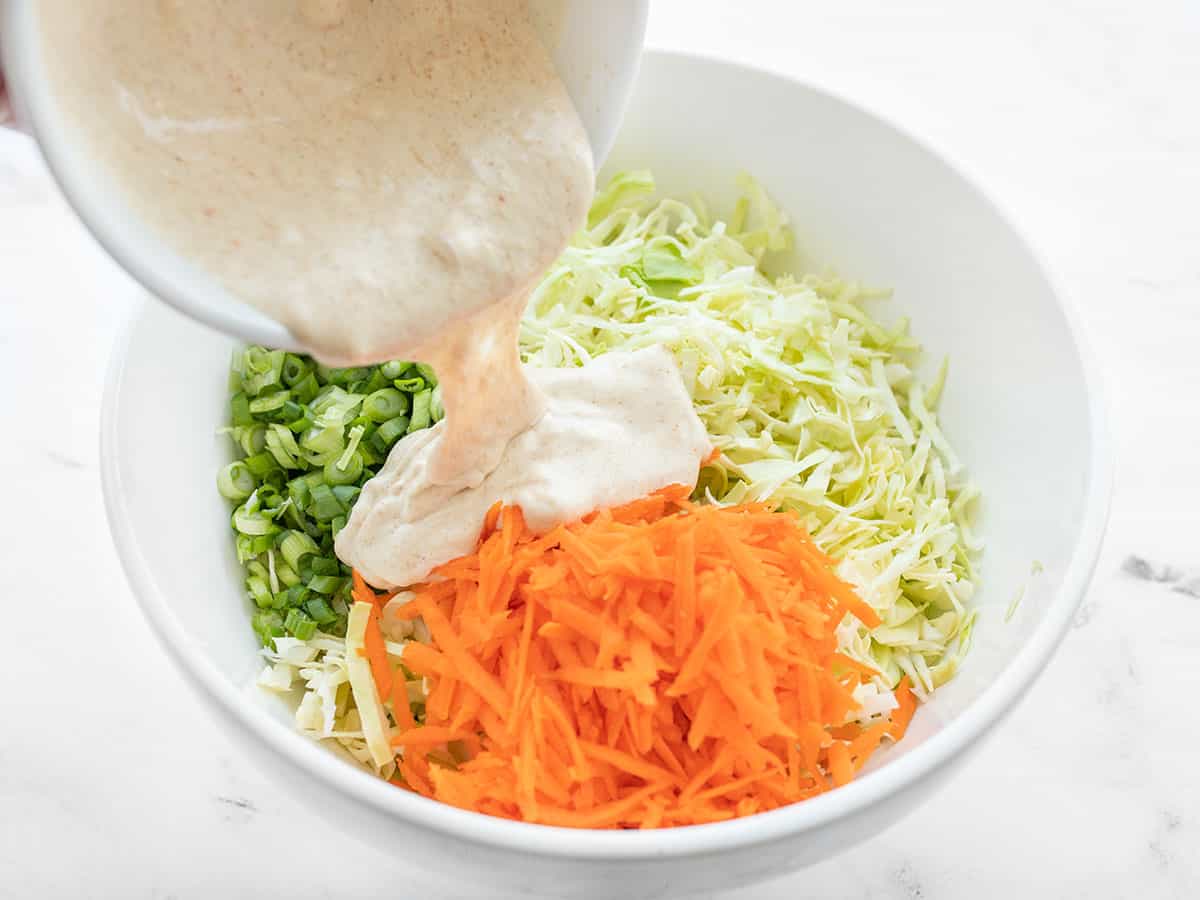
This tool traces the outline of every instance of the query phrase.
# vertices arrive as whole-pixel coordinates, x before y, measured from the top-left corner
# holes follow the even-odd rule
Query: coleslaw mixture
[[[928,384],[916,374],[921,352],[904,319],[884,325],[872,310],[887,294],[829,274],[768,275],[792,245],[787,220],[755,181],[743,178],[741,198],[728,218],[714,217],[702,203],[659,197],[648,171],[619,174],[595,198],[587,225],[536,288],[523,321],[520,346],[529,366],[579,366],[602,354],[662,344],[675,355],[696,409],[720,455],[704,467],[693,498],[718,505],[760,501],[794,513],[881,622],[871,629],[849,614],[837,630],[841,652],[876,673],[857,687],[854,720],[864,724],[897,708],[894,690],[903,677],[922,700],[953,676],[970,646],[976,554],[983,548],[971,528],[979,493],[938,423],[936,410],[948,376],[945,361]],[[298,631],[283,626],[289,613],[272,611],[271,628],[258,627],[268,664],[258,682],[271,690],[297,694],[296,725],[312,738],[334,740],[363,764],[391,778],[395,763],[371,752],[352,681],[362,634],[346,634],[351,572],[343,565],[320,597],[331,618]],[[338,422],[323,425],[339,433],[319,462],[367,451],[353,484],[360,485],[377,468],[398,431],[429,425],[436,381],[432,373],[396,363],[370,369],[328,371],[341,403]],[[238,528],[259,617],[271,589],[280,532],[256,545]],[[392,615],[407,598],[401,594],[384,608],[381,626],[393,664],[402,660],[404,641],[430,641],[423,622]],[[364,418],[368,393],[416,387],[418,391],[373,418]],[[414,676],[405,685],[416,721],[423,720],[426,683]],[[244,478],[241,510],[261,499],[264,481]],[[341,510],[326,521],[339,528],[357,493],[343,488]],[[267,517],[279,531],[297,532],[286,508]],[[276,510],[294,493],[265,483]],[[239,424],[235,399],[235,438],[257,433],[258,422]],[[389,365],[417,382],[379,380]],[[328,473],[304,475],[310,497]],[[379,418],[403,407],[402,420]],[[394,422],[381,441],[376,437],[385,421]],[[310,558],[323,559],[331,537]],[[304,509],[302,496],[292,501],[292,513]]]

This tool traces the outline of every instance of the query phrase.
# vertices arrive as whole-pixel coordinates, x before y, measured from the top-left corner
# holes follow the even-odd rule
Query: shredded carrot
[[[393,718],[400,729],[410,729],[416,727],[416,722],[413,716],[407,692],[407,683],[401,672],[393,675],[390,698]]]
[[[462,739],[464,735],[454,732],[447,727],[427,726],[419,726],[399,732],[392,739],[394,744],[409,747],[421,745],[439,745]]]
[[[391,693],[393,676],[388,660],[384,638],[380,626],[378,605],[372,604],[368,618],[364,639],[364,646],[358,652],[367,658],[380,698],[387,698]]]
[[[827,749],[827,764],[835,786],[842,786],[848,783],[853,779],[854,771],[849,748],[845,743],[836,741]]]
[[[906,674],[901,680],[895,689],[894,693],[899,706],[892,716],[888,735],[894,741],[900,741],[904,736],[915,711],[917,702],[911,688],[911,682]]]
[[[359,572],[356,570],[352,572],[352,597],[355,601],[370,603],[374,605],[379,603],[379,599],[375,592],[370,588]]]
[[[839,652],[836,629],[848,614],[871,627],[879,618],[834,571],[795,518],[755,504],[727,507],[692,504],[683,487],[673,487],[617,509],[604,510],[540,536],[529,531],[518,508],[489,509],[475,552],[438,568],[433,581],[416,587],[408,608],[421,615],[432,636],[431,644],[407,643],[403,660],[408,670],[427,679],[430,689],[422,725],[396,709],[393,742],[403,753],[398,772],[409,789],[463,808],[514,819],[585,828],[653,828],[718,821],[804,800],[852,780],[884,738],[901,738],[917,703],[906,680],[895,690],[899,706],[890,718],[856,725],[854,688],[877,673]],[[463,762],[433,766],[452,742]],[[388,693],[395,708],[407,689],[399,674]]]

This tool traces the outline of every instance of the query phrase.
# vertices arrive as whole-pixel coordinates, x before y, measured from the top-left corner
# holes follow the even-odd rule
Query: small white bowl
[[[895,288],[894,314],[912,316],[914,332],[935,360],[949,353],[952,373],[941,407],[945,428],[985,493],[982,533],[987,542],[975,648],[961,674],[920,711],[908,738],[853,784],[798,805],[728,823],[648,832],[580,831],[514,823],[461,811],[388,786],[293,732],[286,711],[250,685],[259,665],[229,531],[228,509],[214,488],[215,472],[229,457],[228,439],[215,434],[226,411],[226,369],[233,343],[152,302],[143,306],[114,357],[102,417],[103,484],[115,543],[145,616],[191,684],[236,737],[276,775],[296,782],[329,820],[403,855],[406,862],[454,872],[490,888],[569,897],[641,897],[743,886],[829,857],[889,826],[930,796],[1032,684],[1066,630],[1094,567],[1108,511],[1110,448],[1093,364],[1085,351],[1075,315],[1059,296],[1036,256],[992,203],[951,166],[906,134],[837,98],[782,77],[705,59],[656,53],[648,55],[609,168],[650,167],[665,189],[728,200],[736,171],[752,172],[791,216],[805,265],[830,264],[848,276]],[[1022,587],[1025,598],[1010,622],[1003,614]]]

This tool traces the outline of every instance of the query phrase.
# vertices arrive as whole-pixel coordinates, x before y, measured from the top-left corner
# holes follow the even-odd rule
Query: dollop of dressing
[[[389,589],[421,582],[433,567],[473,550],[488,508],[498,500],[522,507],[528,525],[539,533],[600,508],[622,505],[670,484],[695,484],[701,461],[712,449],[706,431],[694,413],[673,357],[661,346],[652,346],[632,353],[614,352],[597,358],[583,368],[531,370],[532,380],[548,400],[545,415],[510,441],[497,466],[476,487],[468,489],[436,484],[428,475],[443,442],[449,439],[448,419],[397,444],[380,473],[366,484],[346,527],[339,534],[335,546],[340,558],[352,563],[371,584]]]
[[[710,446],[671,357],[661,349],[601,359],[579,370],[527,372],[520,364],[516,337],[528,292],[585,220],[595,175],[586,133],[543,44],[526,0],[78,0],[42,0],[38,9],[51,90],[136,217],[161,241],[218,279],[231,293],[280,320],[324,362],[345,366],[405,357],[433,364],[441,381],[446,418],[397,444],[382,471],[367,484],[335,549],[380,587],[421,581],[433,567],[469,550],[492,502],[520,503],[531,525],[548,528],[603,506],[625,503],[670,483],[693,483]],[[557,20],[538,2],[539,23]]]

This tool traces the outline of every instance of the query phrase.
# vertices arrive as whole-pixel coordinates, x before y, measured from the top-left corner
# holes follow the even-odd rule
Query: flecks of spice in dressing
[[[324,361],[341,365],[404,357],[430,362],[440,376],[447,418],[433,429],[401,440],[381,474],[367,486],[336,546],[340,556],[384,586],[420,580],[433,566],[469,549],[485,510],[495,499],[521,503],[530,522],[549,526],[603,505],[624,503],[671,482],[693,482],[709,445],[671,359],[662,350],[530,378],[519,362],[516,337],[527,292],[585,219],[594,175],[585,132],[522,0],[204,0],[45,1],[38,5],[52,86],[63,111],[116,182],[131,211],[169,246],[219,279],[229,291],[280,320]]]

